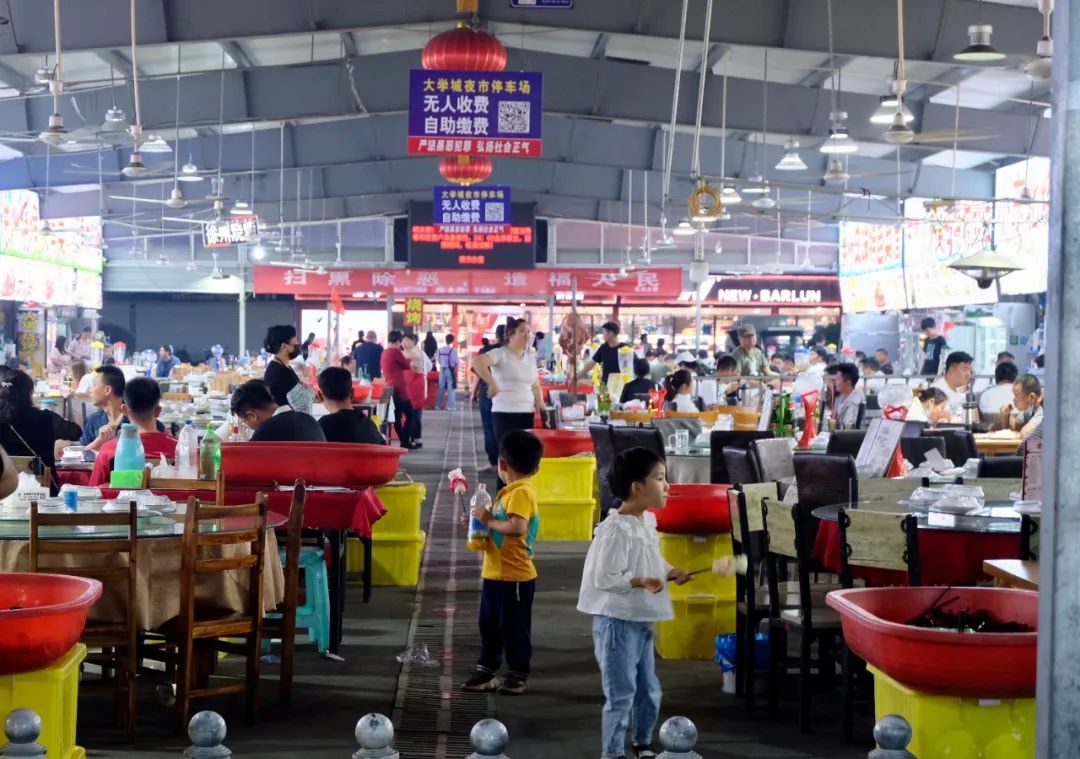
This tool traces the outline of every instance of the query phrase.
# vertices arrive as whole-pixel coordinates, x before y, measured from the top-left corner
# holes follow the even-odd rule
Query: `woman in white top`
[[[686,369],[680,369],[668,377],[665,381],[667,393],[666,401],[677,412],[695,413],[699,411],[692,394],[694,378],[690,371]]]
[[[487,384],[489,397],[492,403],[492,419],[496,446],[500,445],[503,436],[511,430],[526,430],[534,428],[534,412],[544,408],[535,359],[529,348],[531,343],[529,324],[524,320],[511,317],[507,320],[504,346],[477,356],[473,364],[473,370]]]
[[[662,691],[655,673],[653,623],[675,618],[667,583],[685,584],[690,578],[685,569],[671,567],[661,554],[655,516],[649,509],[664,507],[669,491],[664,460],[653,452],[641,447],[627,450],[614,458],[610,476],[612,491],[623,503],[597,526],[586,557],[577,609],[593,617],[594,652],[600,668],[605,704],[602,711],[602,758],[611,759],[626,757],[625,741],[632,713],[634,756],[657,756],[651,741],[660,711]]]

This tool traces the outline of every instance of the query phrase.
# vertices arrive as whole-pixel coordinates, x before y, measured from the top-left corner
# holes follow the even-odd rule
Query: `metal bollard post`
[[[663,723],[659,731],[659,741],[663,750],[659,755],[657,759],[701,759],[700,755],[694,750],[698,736],[696,727],[690,719],[684,717],[676,716],[670,718]]]
[[[510,759],[503,753],[509,741],[508,729],[496,719],[484,719],[475,724],[470,733],[470,740],[474,749],[473,753],[469,755],[468,759]]]
[[[223,745],[227,730],[225,721],[218,713],[211,711],[200,711],[191,718],[188,727],[188,735],[192,745],[184,751],[183,756],[195,759],[224,759],[232,755],[230,750]]]
[[[394,730],[392,722],[382,714],[374,713],[369,713],[360,718],[356,724],[354,735],[361,748],[353,754],[353,759],[399,759],[399,754],[392,746],[394,735]]]
[[[890,714],[881,718],[874,727],[873,734],[877,747],[869,753],[868,759],[918,759],[906,749],[912,738],[912,730],[908,722],[901,715]]]
[[[36,742],[42,732],[42,721],[38,714],[29,709],[19,708],[12,711],[6,718],[4,724],[4,733],[9,742],[4,747],[0,748],[0,757],[19,757],[23,759],[31,757],[47,757],[46,748]]]

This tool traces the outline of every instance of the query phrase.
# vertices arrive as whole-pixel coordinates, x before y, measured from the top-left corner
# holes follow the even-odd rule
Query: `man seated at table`
[[[231,401],[231,412],[255,432],[251,438],[252,442],[286,441],[309,442],[325,442],[326,438],[319,423],[310,415],[294,411],[288,405],[278,406],[274,400],[270,390],[264,381],[256,379],[246,382],[234,391]]]
[[[93,374],[93,380],[90,391],[91,401],[98,410],[86,417],[81,438],[77,442],[81,446],[92,452],[99,450],[103,444],[114,437],[120,425],[128,421],[123,412],[124,394],[126,382],[123,372],[113,364],[98,367]],[[56,455],[58,460],[64,448],[70,445],[76,445],[77,441],[57,440]],[[155,420],[157,432],[165,432],[165,427],[161,422]]]
[[[715,372],[715,376],[717,380],[717,404],[733,405],[737,404],[740,381],[739,367],[735,358],[729,354],[722,354],[717,358]]]
[[[123,393],[122,411],[126,416],[138,429],[147,462],[156,462],[162,454],[170,458],[175,457],[176,439],[158,430],[157,419],[161,412],[161,388],[155,380],[145,377],[136,377],[126,383]],[[89,482],[90,486],[107,485],[110,479],[118,441],[114,434],[111,438],[103,442],[98,452]],[[110,426],[102,429],[114,429]]]
[[[841,363],[830,366],[826,371],[826,379],[833,385],[834,397],[832,409],[837,428],[843,430],[851,430],[858,429],[860,407],[864,407],[866,400],[864,392],[857,387],[859,380],[858,369],[851,363]]]
[[[318,420],[327,442],[373,444],[384,444],[384,440],[371,418],[352,406],[352,376],[348,370],[336,367],[330,367],[323,370],[318,377],[318,389],[317,400],[323,404],[328,413]]]
[[[956,423],[963,419],[965,401],[971,380],[973,370],[972,365],[974,360],[972,356],[962,351],[954,351],[946,357],[944,374],[938,377],[931,386],[942,391],[949,398],[949,411]]]

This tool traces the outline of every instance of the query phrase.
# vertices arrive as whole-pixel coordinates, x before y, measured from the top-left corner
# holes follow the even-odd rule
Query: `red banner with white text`
[[[545,297],[551,295],[568,299],[574,287],[585,298],[617,296],[676,300],[682,291],[683,273],[680,268],[659,268],[635,269],[622,276],[610,269],[539,269],[523,271],[480,271],[389,269],[331,269],[322,274],[313,270],[259,265],[254,268],[254,291],[258,294],[289,294],[302,297],[329,297],[332,287],[344,298],[367,298],[375,296],[434,296]]]

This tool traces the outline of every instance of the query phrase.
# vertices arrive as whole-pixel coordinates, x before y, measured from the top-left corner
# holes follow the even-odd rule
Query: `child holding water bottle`
[[[501,440],[498,463],[499,477],[507,485],[500,492],[491,510],[479,506],[473,507],[470,517],[484,524],[490,535],[480,544],[483,551],[482,592],[479,618],[481,652],[475,671],[461,686],[466,691],[498,691],[503,694],[516,695],[526,692],[531,660],[531,614],[537,572],[532,560],[534,543],[539,529],[537,497],[532,485],[532,478],[538,470],[543,452],[542,442],[529,431],[508,431]],[[501,684],[498,675],[505,653],[508,670]]]
[[[659,717],[662,691],[655,673],[653,623],[673,619],[674,611],[666,583],[684,584],[691,578],[686,570],[672,567],[661,555],[655,516],[647,509],[664,507],[669,490],[664,459],[648,449],[637,447],[615,456],[610,475],[612,491],[623,504],[598,525],[586,557],[577,610],[593,616],[594,652],[600,668],[605,704],[602,711],[602,759],[626,759],[625,739],[633,716],[632,754],[638,759],[657,756],[651,740]]]

